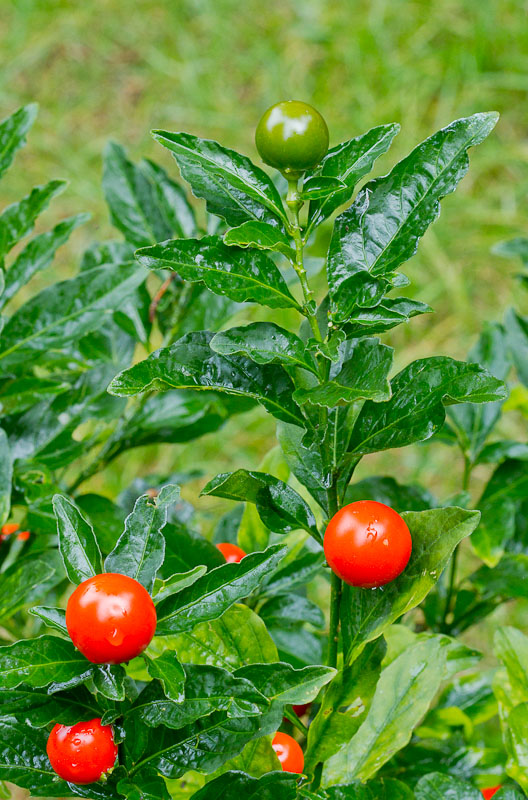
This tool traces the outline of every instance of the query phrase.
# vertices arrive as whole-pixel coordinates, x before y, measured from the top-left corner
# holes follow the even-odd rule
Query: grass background
[[[456,193],[443,201],[441,217],[425,235],[417,255],[404,269],[412,280],[411,294],[436,310],[384,338],[396,347],[398,367],[415,358],[439,353],[463,358],[486,319],[500,319],[513,298],[523,308],[514,280],[517,265],[489,253],[493,243],[527,231],[528,141],[526,130],[528,77],[527,12],[521,0],[368,1],[304,0],[268,0],[264,8],[260,0],[178,0],[174,2],[98,0],[79,5],[59,0],[2,0],[0,19],[0,117],[35,99],[41,111],[26,147],[0,187],[0,207],[18,198],[36,184],[57,176],[70,180],[69,188],[42,217],[42,228],[75,211],[91,211],[92,219],[59,254],[55,268],[33,282],[34,287],[72,273],[80,250],[91,240],[113,236],[101,189],[101,151],[110,138],[125,144],[133,158],[151,155],[177,175],[175,162],[148,134],[153,127],[189,131],[241,150],[257,159],[252,134],[262,111],[278,99],[299,98],[317,105],[328,121],[333,144],[383,122],[398,121],[403,127],[390,152],[379,161],[375,171],[381,174],[422,139],[454,119],[481,110],[498,110],[502,117],[492,136],[471,155],[471,170]],[[184,447],[144,448],[123,457],[91,485],[111,495],[138,474],[203,465],[207,475],[238,467],[255,467],[274,442],[273,423],[259,411],[233,421],[224,430]],[[452,466],[452,451],[438,446],[413,448],[364,459],[357,477],[379,471],[423,482],[444,496],[459,489],[461,465]],[[519,422],[513,411],[507,422],[515,429]],[[198,484],[191,484],[187,494],[195,495]]]
[[[526,313],[527,303],[513,280],[518,265],[491,255],[490,249],[497,241],[527,232],[528,146],[527,127],[528,51],[526,6],[521,0],[399,0],[302,0],[246,0],[242,3],[231,0],[92,0],[84,5],[58,0],[0,0],[0,118],[27,102],[37,100],[42,110],[26,146],[0,187],[0,208],[20,197],[34,185],[58,176],[70,180],[69,188],[42,217],[41,230],[64,216],[90,210],[93,218],[60,253],[54,268],[31,284],[36,288],[74,271],[79,252],[89,241],[113,236],[101,189],[101,151],[109,138],[123,143],[134,158],[153,156],[176,174],[175,162],[149,137],[150,128],[181,130],[216,139],[257,159],[252,136],[261,112],[279,99],[296,98],[313,103],[327,118],[333,144],[383,122],[398,121],[403,128],[390,153],[379,160],[376,171],[381,174],[423,138],[458,117],[485,110],[498,110],[502,117],[493,135],[471,155],[471,170],[456,194],[443,201],[442,214],[423,239],[418,254],[404,269],[412,280],[411,295],[433,306],[437,314],[424,316],[384,338],[397,348],[397,365],[434,353],[463,358],[486,319],[499,319],[512,301]],[[274,423],[259,410],[230,422],[222,431],[182,447],[142,448],[124,456],[89,485],[112,497],[138,474],[203,467],[204,479],[185,486],[183,495],[193,501],[206,476],[240,467],[255,468],[274,443]],[[357,477],[379,472],[422,483],[445,497],[459,489],[462,466],[449,449],[438,445],[394,451],[363,460]],[[505,416],[505,429],[524,437],[522,419],[513,410]],[[476,497],[487,470],[476,470],[473,490]],[[201,507],[212,514],[223,506],[211,499]],[[478,634],[489,641],[493,624]]]

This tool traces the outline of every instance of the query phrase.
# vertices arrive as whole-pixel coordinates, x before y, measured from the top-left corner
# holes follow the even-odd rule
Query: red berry
[[[17,539],[23,541],[27,541],[30,537],[30,532],[28,531],[22,531],[17,535]]]
[[[224,557],[227,563],[238,563],[247,555],[245,551],[241,548],[234,544],[229,543],[220,543],[216,545],[217,547]]]
[[[7,523],[2,526],[1,531],[2,536],[8,536],[16,532],[20,527],[18,523],[10,522],[12,523]]]
[[[487,788],[487,789],[482,790],[482,793],[485,800],[489,800],[502,788],[500,784],[499,786]]]
[[[281,732],[277,732],[274,737],[272,742],[272,746],[282,766],[283,771],[301,774],[304,768],[304,757],[302,749],[296,740],[287,734]]]
[[[349,585],[364,588],[372,588],[382,586],[397,578],[409,563],[412,547],[412,539],[408,528],[402,517],[390,507],[376,501],[358,501],[341,508],[328,523],[324,538],[324,550],[327,561],[332,570]]]
[[[66,624],[73,643],[87,659],[94,663],[117,664],[131,660],[142,653],[154,636],[157,620],[155,607],[149,594],[139,582],[127,576],[115,573],[103,573],[89,579],[80,584],[69,599],[66,612]]]
[[[50,733],[47,744],[47,753],[53,769],[63,780],[80,785],[92,783],[100,780],[102,776],[114,767],[118,752],[118,748],[113,739],[113,730],[111,726],[102,726],[100,717],[71,726],[56,724]]]

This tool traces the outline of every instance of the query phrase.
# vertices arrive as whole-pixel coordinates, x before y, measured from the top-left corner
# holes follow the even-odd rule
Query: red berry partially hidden
[[[402,573],[409,561],[412,549],[412,541],[409,529],[401,516],[390,507],[375,501],[358,501],[343,507],[332,518],[327,527],[324,538],[324,550],[327,561],[332,570],[349,585],[364,588],[372,588],[382,586],[392,581]]]
[[[287,734],[281,732],[277,732],[272,741],[272,746],[282,766],[283,771],[301,774],[304,768],[304,756],[301,747],[295,739]]]
[[[229,543],[220,543],[216,545],[218,549],[224,557],[227,563],[238,563],[247,555],[245,551],[241,548],[234,544]]]
[[[53,769],[63,780],[80,785],[93,783],[100,780],[102,776],[114,767],[118,752],[118,748],[113,739],[113,730],[111,726],[103,726],[99,717],[86,722],[80,722],[72,726],[56,724],[50,733],[47,744],[47,753]]]
[[[17,535],[17,539],[23,541],[27,541],[30,537],[30,532],[28,531],[22,531]]]
[[[487,789],[482,790],[482,793],[485,800],[489,800],[502,788],[500,784],[499,786],[487,788]]]
[[[1,531],[2,536],[7,536],[12,534],[16,532],[20,527],[18,523],[11,522],[13,523],[7,523],[2,526]]]
[[[157,620],[154,604],[148,592],[139,582],[127,576],[115,573],[103,573],[88,579],[79,585],[69,599],[66,612],[66,625],[73,643],[90,662],[116,664],[129,661],[142,653],[154,636]]]
[[[307,703],[305,704],[297,705],[293,705],[292,707],[297,716],[300,717],[304,716],[309,710],[311,707],[311,703]]]

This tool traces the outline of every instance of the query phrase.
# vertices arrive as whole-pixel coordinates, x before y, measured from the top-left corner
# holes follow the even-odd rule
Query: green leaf
[[[457,361],[447,357],[433,357],[414,361],[391,380],[392,398],[384,403],[365,402],[351,435],[350,451],[359,455],[402,446],[428,439],[441,428],[445,420],[445,405],[462,402],[482,403],[505,398],[506,390],[504,384],[478,365]]]
[[[340,215],[336,221],[328,258],[327,271],[332,307],[338,309],[345,298],[347,307],[351,306],[353,299],[350,294],[357,292],[357,274],[363,272],[375,278],[391,274],[415,253],[420,239],[428,227],[438,216],[442,198],[453,191],[468,169],[469,164],[467,150],[483,141],[495,126],[499,115],[490,111],[455,121],[419,145],[386,176],[372,180],[362,189],[352,206]],[[384,218],[385,223],[380,226],[379,219]]]
[[[115,312],[145,279],[145,272],[136,264],[108,265],[88,270],[69,280],[57,283],[45,289],[19,308],[8,321],[3,331],[0,346],[0,359],[4,368],[25,363],[29,360],[38,358],[41,353],[60,348],[103,325],[109,314]]]
[[[269,529],[279,533],[286,533],[294,530],[303,529],[318,539],[320,538],[314,515],[309,506],[294,489],[272,475],[240,469],[233,473],[222,473],[210,481],[202,490],[201,495],[211,495],[239,501],[255,503],[261,519]]]
[[[66,182],[61,180],[54,180],[42,186],[35,187],[30,193],[20,201],[8,206],[0,215],[0,229],[3,229],[5,238],[3,248],[7,252],[33,229],[36,219],[48,205],[51,199],[63,191],[66,186]]]
[[[382,671],[367,717],[351,740],[327,761],[323,769],[322,786],[328,786],[349,782],[354,779],[365,781],[372,777],[389,759],[409,742],[413,730],[423,717],[446,675],[449,638],[432,636],[423,640],[419,640],[406,649],[387,667]]]
[[[288,629],[294,626],[307,623],[321,630],[325,627],[324,614],[316,604],[299,594],[292,593],[287,595],[278,595],[266,600],[259,610],[259,615],[266,623],[267,627],[282,627]]]
[[[160,165],[149,159],[141,160],[139,165],[142,172],[149,177],[152,182],[157,199],[160,213],[166,220],[167,225],[173,233],[182,238],[189,238],[196,234],[197,226],[194,211],[187,198],[186,192],[179,183],[175,182]]]
[[[510,626],[505,626],[495,630],[494,641],[494,650],[497,657],[507,669],[509,683],[512,690],[512,696],[523,702],[528,702],[528,637],[519,630]]]
[[[364,479],[348,487],[345,498],[346,504],[362,500],[372,500],[386,504],[401,514],[404,511],[422,511],[438,506],[438,501],[427,490],[417,485],[403,485],[399,483],[392,477],[373,476]]]
[[[66,613],[64,609],[60,608],[55,608],[41,607],[37,606],[29,609],[29,613],[41,619],[47,627],[51,628],[65,637],[69,638],[69,635],[66,624]]]
[[[49,733],[45,730],[37,730],[24,723],[16,722],[12,720],[0,721],[0,779],[12,782],[22,789],[30,790],[32,797],[64,797],[71,794],[68,784],[61,780],[57,780],[57,776],[51,766],[46,753],[46,746]]]
[[[331,478],[323,464],[319,449],[313,444],[307,446],[304,441],[304,435],[302,429],[296,425],[279,423],[277,427],[277,436],[286,461],[292,472],[295,476],[307,489],[320,506],[328,513],[327,498],[327,490],[331,483]]]
[[[347,190],[346,184],[337,178],[320,175],[316,175],[308,178],[303,184],[298,197],[304,201],[311,200],[324,199],[341,190]]]
[[[204,565],[211,569],[224,563],[225,560],[217,548],[200,534],[193,531],[182,524],[167,523],[163,530],[166,546],[165,558],[161,577],[169,577],[176,572],[188,571],[196,567]],[[189,585],[195,582],[193,580]]]
[[[247,606],[237,604],[228,609],[219,619],[197,625],[191,633],[181,633],[166,639],[155,639],[149,648],[149,652],[165,646],[175,649],[182,663],[207,664],[224,668],[232,671],[247,664],[258,662],[274,662],[278,660],[277,649],[262,620]]]
[[[351,197],[358,181],[370,171],[376,159],[387,151],[400,128],[399,124],[390,124],[376,127],[361,135],[338,145],[330,149],[324,158],[320,172],[320,177],[334,177],[346,184],[346,189],[319,200],[312,200],[309,210],[308,234],[325,220],[341,205],[347,202]]]
[[[352,319],[345,323],[343,327],[348,337],[370,336],[386,332],[403,323],[408,323],[411,318],[421,314],[432,313],[433,309],[429,306],[421,302],[402,297],[391,298],[385,297],[378,305],[372,308],[360,308],[354,311]]]
[[[202,281],[214,293],[227,296],[237,302],[252,301],[275,308],[299,308],[299,304],[292,296],[280,272],[272,260],[261,251],[230,247],[224,244],[220,238],[215,236],[208,236],[201,239],[186,239],[166,241],[151,247],[146,247],[137,251],[137,259],[145,267],[152,269],[173,269],[185,280],[193,282]]]
[[[294,800],[297,796],[296,776],[290,773],[278,772],[270,772],[259,779],[251,777],[240,772],[227,772],[210,782],[193,796],[193,800],[239,800],[290,800]]]
[[[285,549],[275,544],[262,553],[254,553],[247,556],[238,564],[231,563],[218,567],[197,580],[194,584],[176,595],[166,598],[157,607],[158,624],[157,635],[167,635],[192,630],[197,624],[220,617],[230,606],[251,594],[260,584],[265,576],[277,566],[285,554]]]
[[[84,681],[90,674],[92,666],[81,653],[77,652],[71,642],[55,636],[45,635],[35,639],[23,640],[0,648],[0,675],[2,689],[11,689],[23,684],[36,688],[47,686],[50,693],[75,686]]]
[[[59,723],[69,725],[75,724],[81,719],[89,719],[101,715],[101,710],[88,690],[81,686],[76,686],[74,690],[52,694],[42,689],[35,689],[22,685],[16,689],[0,690],[0,718],[13,717],[18,721],[34,728],[41,728],[46,727],[51,723]]]
[[[367,785],[358,782],[347,786],[334,786],[329,788],[324,794],[324,798],[330,800],[413,800],[414,796],[413,791],[404,784],[397,780],[389,778],[369,781]]]
[[[0,392],[0,413],[5,416],[22,412],[51,396],[61,394],[71,388],[70,384],[54,379],[40,379],[32,376],[18,378],[2,385]]]
[[[57,520],[57,527],[59,539],[59,548],[67,576],[72,583],[77,584],[103,571],[99,547],[92,527],[71,500],[62,495],[55,495],[53,499],[53,507]]]
[[[5,431],[0,427],[0,525],[4,524],[9,516],[11,505],[11,487],[13,472],[13,468],[12,461],[8,439]]]
[[[515,597],[528,597],[528,555],[520,554],[506,553],[496,567],[492,568],[484,566],[470,576],[471,583],[480,590],[484,597],[496,599],[502,598],[507,601]]]
[[[307,350],[304,342],[294,334],[271,322],[256,322],[245,326],[235,327],[216,334],[211,341],[210,345],[213,350],[223,356],[229,356],[235,354],[242,354],[259,364],[280,363],[289,367],[300,367],[318,375],[318,368],[313,354]]]
[[[120,795],[124,795],[129,800],[171,800],[171,795],[168,790],[165,780],[153,770],[145,770],[135,774],[133,778],[128,776],[119,781],[117,788]]]
[[[436,582],[447,565],[453,551],[460,541],[471,534],[476,527],[480,516],[479,512],[456,508],[440,508],[417,512],[407,512],[402,515],[411,532],[413,548],[408,566],[396,580],[381,588],[368,590],[346,587],[344,597],[344,611],[343,626],[350,645],[345,662],[350,663],[361,651],[366,643],[378,637],[401,616],[421,603]]]
[[[206,565],[200,565],[184,573],[179,573],[172,575],[165,580],[157,579],[154,586],[154,601],[157,603],[166,598],[194,584],[196,580],[206,573],[207,569]]]
[[[325,762],[332,756],[347,742],[351,740],[364,720],[378,681],[381,669],[381,663],[386,651],[386,644],[381,638],[374,642],[368,644],[353,664],[345,667],[335,677],[322,698],[321,705],[309,728],[307,747],[305,755],[305,768],[308,774],[312,773],[318,763]]]
[[[26,604],[33,601],[39,593],[39,588],[46,583],[55,572],[54,568],[45,561],[34,558],[17,561],[5,570],[0,577],[0,620],[11,617]]]
[[[277,227],[269,223],[258,221],[248,221],[236,228],[232,228],[225,233],[224,238],[225,244],[229,246],[247,247],[278,252],[292,260],[296,257],[295,251],[292,247],[290,238]]]
[[[118,541],[114,549],[106,558],[104,566],[106,572],[113,572],[127,575],[140,583],[151,593],[153,588],[157,572],[163,563],[165,550],[165,540],[161,531],[167,521],[168,508],[180,498],[179,486],[169,485],[163,488],[155,500],[144,494],[137,500],[133,511],[126,519],[124,532]]]
[[[519,257],[526,266],[528,263],[528,237],[516,237],[512,239],[498,243],[491,249],[494,254],[510,258]]]
[[[342,343],[339,349],[341,356],[340,361],[331,365],[328,381],[315,387],[306,389],[297,389],[294,395],[295,401],[300,404],[309,403],[333,409],[336,405],[348,405],[362,399],[369,399],[375,403],[389,400],[392,391],[387,377],[393,362],[393,349],[380,343],[378,339],[361,339],[349,340]]]
[[[278,365],[258,365],[248,359],[238,356],[224,357],[212,352],[209,343],[212,335],[206,331],[187,334],[170,347],[160,349],[141,362],[117,375],[108,388],[110,394],[125,396],[137,394],[152,389],[162,391],[171,388],[207,390],[226,393],[256,400],[277,418],[303,427],[306,423],[300,411],[291,398],[293,391],[293,383],[285,371]]]
[[[163,688],[163,697],[166,701],[167,698],[177,704],[181,704],[185,697],[185,685],[186,677],[185,672],[175,653],[167,651],[156,658],[152,659],[145,655],[143,656],[146,662],[147,670],[151,678],[156,679],[160,682]]]
[[[78,214],[59,223],[50,231],[34,237],[18,256],[6,272],[4,293],[0,293],[0,307],[6,304],[21,288],[27,284],[34,274],[47,268],[52,262],[58,248],[67,242],[73,231],[89,219],[89,214]]]
[[[420,779],[415,790],[415,796],[416,800],[482,800],[482,794],[479,790],[467,783],[463,782],[457,778],[438,773],[433,773]]]
[[[270,741],[271,737],[261,737],[248,743],[240,754],[229,760],[223,765],[219,771],[222,774],[228,771],[242,772],[255,778],[260,778],[271,772],[280,771],[281,767],[280,763]]]
[[[519,378],[523,385],[528,386],[528,318],[520,315],[512,308],[507,311],[505,318],[505,325],[512,359]]]
[[[201,718],[221,710],[227,713],[228,718],[235,718],[260,715],[268,704],[266,699],[248,679],[234,676],[231,672],[221,668],[207,665],[186,665],[185,670],[185,692],[179,701],[168,701],[159,684],[151,683],[143,691],[129,713],[138,716],[145,723],[151,727],[163,725],[172,729],[180,729],[195,722]]]
[[[252,163],[249,159],[210,140],[201,139],[186,133],[174,133],[158,130],[153,132],[154,138],[171,151],[179,166],[182,176],[191,186],[194,196],[206,199],[208,211],[225,219],[230,226],[237,226],[249,220],[263,221],[282,229],[287,221],[286,214],[279,193],[267,174]]]
[[[91,693],[95,694],[99,693],[109,700],[116,702],[124,702],[126,695],[125,683],[126,675],[125,669],[121,665],[99,664],[93,664],[91,672],[87,677],[84,682]]]
[[[503,729],[503,737],[508,759],[506,766],[506,772],[522,787],[523,791],[528,792],[528,701],[517,706],[510,711]]]
[[[0,122],[0,176],[7,170],[11,163],[17,150],[25,144],[27,133],[35,121],[38,111],[38,105],[34,103],[20,108],[13,114]]]

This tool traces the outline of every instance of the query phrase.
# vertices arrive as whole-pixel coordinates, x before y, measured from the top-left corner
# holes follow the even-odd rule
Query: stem
[[[286,198],[286,202],[292,214],[293,220],[291,226],[291,233],[295,243],[296,257],[292,264],[297,274],[303,291],[304,301],[303,312],[310,324],[313,334],[317,341],[324,341],[320,332],[315,312],[316,305],[313,293],[309,285],[306,271],[304,267],[304,244],[302,236],[299,215],[303,202],[299,197],[298,190],[298,178],[288,180],[288,193]]]
[[[450,628],[447,623],[447,618],[451,610],[455,589],[460,548],[460,542],[455,548],[452,556],[449,577],[448,589],[442,622],[442,630],[446,631]],[[471,474],[473,465],[468,455],[464,453],[464,469],[462,483],[462,488],[464,492],[468,491]]]
[[[308,735],[308,729],[295,713],[292,709],[285,708],[283,712],[283,716],[287,718],[298,730],[306,736]]]
[[[329,637],[328,666],[335,668],[337,667],[339,635],[340,609],[342,591],[342,580],[334,573],[332,573],[331,584],[330,616]]]

